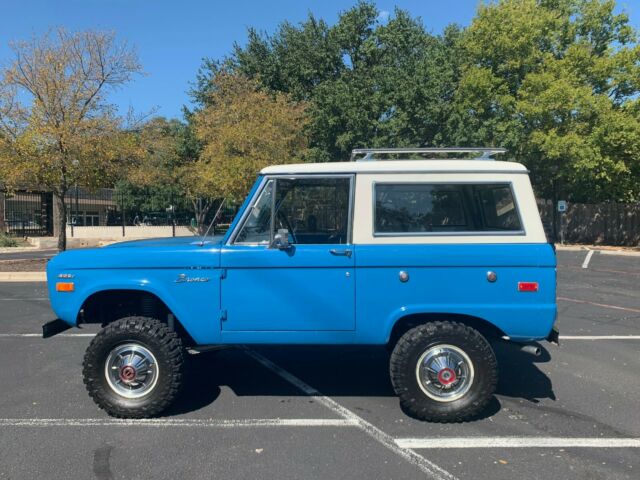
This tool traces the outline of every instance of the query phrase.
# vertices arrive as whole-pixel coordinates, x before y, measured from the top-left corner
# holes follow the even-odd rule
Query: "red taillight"
[[[538,282],[518,282],[518,291],[521,292],[537,292],[538,290]]]

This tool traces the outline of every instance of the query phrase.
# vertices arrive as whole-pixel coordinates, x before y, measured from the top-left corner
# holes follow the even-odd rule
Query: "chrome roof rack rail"
[[[353,149],[351,155],[350,161],[376,161],[376,155],[382,156],[393,155],[414,155],[452,153],[477,153],[479,156],[472,158],[478,160],[493,160],[492,156],[498,154],[506,153],[506,149],[502,148],[466,147],[451,147],[449,148],[363,148]],[[401,159],[410,159],[408,158],[398,158]]]

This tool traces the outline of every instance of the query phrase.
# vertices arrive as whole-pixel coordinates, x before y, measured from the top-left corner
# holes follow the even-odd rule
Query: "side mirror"
[[[293,246],[289,242],[289,233],[287,229],[279,229],[275,235],[272,243],[270,248],[276,248],[280,250],[288,250]]]

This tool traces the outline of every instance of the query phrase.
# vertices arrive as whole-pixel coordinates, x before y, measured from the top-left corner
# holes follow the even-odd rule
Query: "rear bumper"
[[[66,322],[60,319],[57,319],[46,323],[42,326],[43,334],[44,339],[52,337],[72,327]]]

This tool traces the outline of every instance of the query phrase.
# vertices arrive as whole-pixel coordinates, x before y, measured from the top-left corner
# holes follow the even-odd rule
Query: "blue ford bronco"
[[[50,302],[59,319],[44,325],[42,334],[47,338],[69,327],[98,322],[103,327],[87,348],[83,364],[84,384],[97,405],[116,417],[137,418],[158,415],[174,401],[181,389],[187,351],[228,345],[291,344],[349,344],[386,345],[390,351],[390,377],[401,404],[409,413],[424,420],[444,422],[461,421],[476,416],[493,396],[497,380],[497,361],[491,344],[497,340],[518,342],[535,353],[535,340],[557,341],[556,316],[556,260],[554,248],[547,241],[526,168],[518,163],[492,160],[501,149],[365,149],[353,151],[357,161],[265,167],[225,236],[159,239],[124,242],[101,248],[70,251],[59,254],[48,263],[47,274]]]

